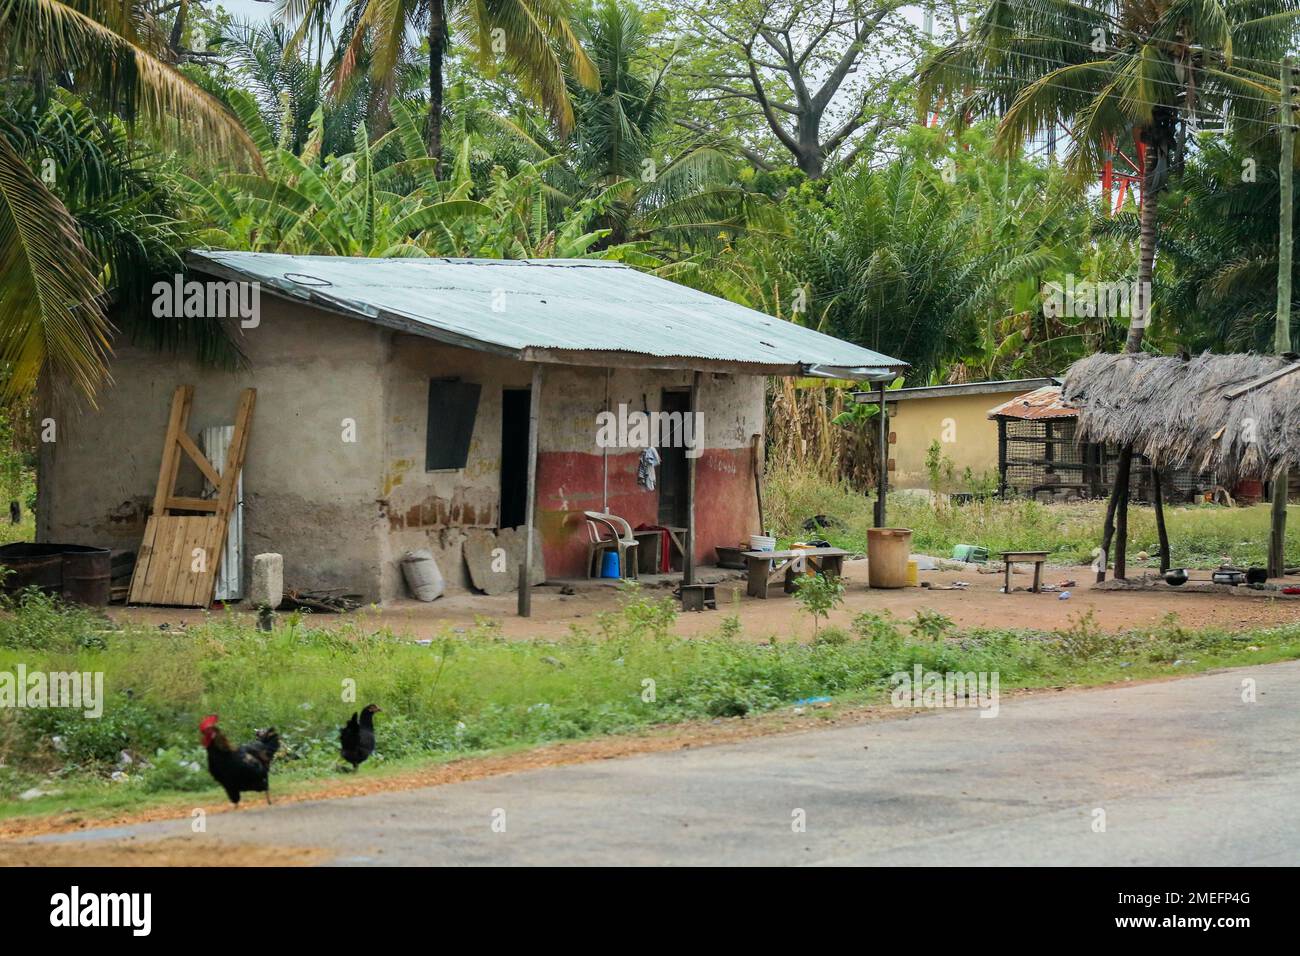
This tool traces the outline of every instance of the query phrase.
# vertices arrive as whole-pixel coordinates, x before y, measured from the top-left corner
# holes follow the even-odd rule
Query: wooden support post
[[[697,433],[694,437],[697,447],[693,449],[687,449],[687,518],[686,551],[683,561],[683,585],[695,584],[696,517],[696,463],[698,458],[688,453],[702,451],[703,435]],[[692,380],[688,414],[695,414],[699,409],[699,398],[703,372],[695,371]]]
[[[997,418],[998,426],[998,459],[999,481],[998,495],[999,499],[1005,500],[1007,489],[1007,423],[1004,417]]]
[[[1163,506],[1162,471],[1153,467],[1151,473],[1154,488],[1153,495],[1153,500],[1160,552],[1160,570],[1162,574],[1169,570],[1170,566],[1169,542]]]
[[[1109,559],[1111,546],[1115,535],[1115,523],[1122,489],[1126,492],[1128,487],[1132,458],[1132,446],[1127,446],[1120,451],[1115,478],[1115,483],[1109,499],[1105,518],[1096,579],[1099,583],[1105,580]],[[1101,451],[1104,471],[1105,451],[1104,446]]]
[[[1134,453],[1131,446],[1127,450],[1130,466],[1124,481],[1119,487],[1120,492],[1115,523],[1114,572],[1115,579],[1126,580],[1126,555],[1128,539],[1128,510],[1131,494],[1131,463]]]
[[[536,501],[536,479],[539,439],[540,400],[543,381],[543,365],[537,364],[533,369],[530,397],[529,427],[526,492],[525,539],[524,553],[520,566],[517,609],[518,616],[527,617],[531,616],[531,574],[534,545]]]
[[[878,495],[875,510],[875,528],[885,528],[887,514],[886,503],[888,476],[888,435],[886,402],[885,398],[886,390],[884,381],[880,381],[878,440],[880,446],[879,455]]]
[[[1291,57],[1284,57],[1281,68],[1280,105],[1280,139],[1281,145],[1280,184],[1279,270],[1277,284],[1277,306],[1275,328],[1275,350],[1279,355],[1290,351],[1291,288],[1293,253],[1294,116],[1292,90],[1296,72]],[[1285,466],[1273,475],[1270,543],[1267,562],[1269,577],[1279,578],[1285,576],[1285,539],[1289,477]]]

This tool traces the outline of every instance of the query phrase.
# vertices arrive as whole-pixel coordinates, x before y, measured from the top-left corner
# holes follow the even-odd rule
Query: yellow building
[[[932,468],[937,476],[940,491],[996,490],[998,471],[998,425],[987,417],[991,409],[1029,391],[1057,383],[1055,379],[1039,378],[906,388],[886,392],[889,439],[888,473],[890,489],[929,489],[932,484]],[[859,402],[876,402],[877,392],[860,392],[855,396]]]

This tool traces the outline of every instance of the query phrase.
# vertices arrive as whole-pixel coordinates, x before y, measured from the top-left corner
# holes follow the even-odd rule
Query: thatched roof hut
[[[1279,357],[1249,354],[1213,355],[1208,353],[1190,359],[1144,354],[1096,354],[1076,362],[1065,375],[1062,398],[1079,411],[1078,440],[1123,445],[1130,444],[1159,468],[1181,467],[1217,473],[1220,481],[1231,482],[1241,478],[1271,479],[1281,468],[1300,469],[1300,373],[1300,363]]]

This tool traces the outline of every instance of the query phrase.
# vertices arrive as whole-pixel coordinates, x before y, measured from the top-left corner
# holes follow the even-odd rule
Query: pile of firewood
[[[286,590],[281,609],[295,610],[299,609],[327,613],[341,613],[357,610],[362,604],[360,595],[340,593],[342,589],[320,591],[298,590],[292,588]]]

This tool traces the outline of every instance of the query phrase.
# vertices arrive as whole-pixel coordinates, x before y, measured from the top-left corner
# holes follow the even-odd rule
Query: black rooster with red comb
[[[234,749],[218,726],[218,715],[208,715],[201,720],[199,726],[203,745],[207,751],[209,772],[216,781],[222,785],[232,803],[239,805],[242,792],[262,792],[266,794],[267,804],[271,802],[269,792],[269,771],[272,760],[279,748],[279,737],[274,727],[255,732],[255,740]]]

